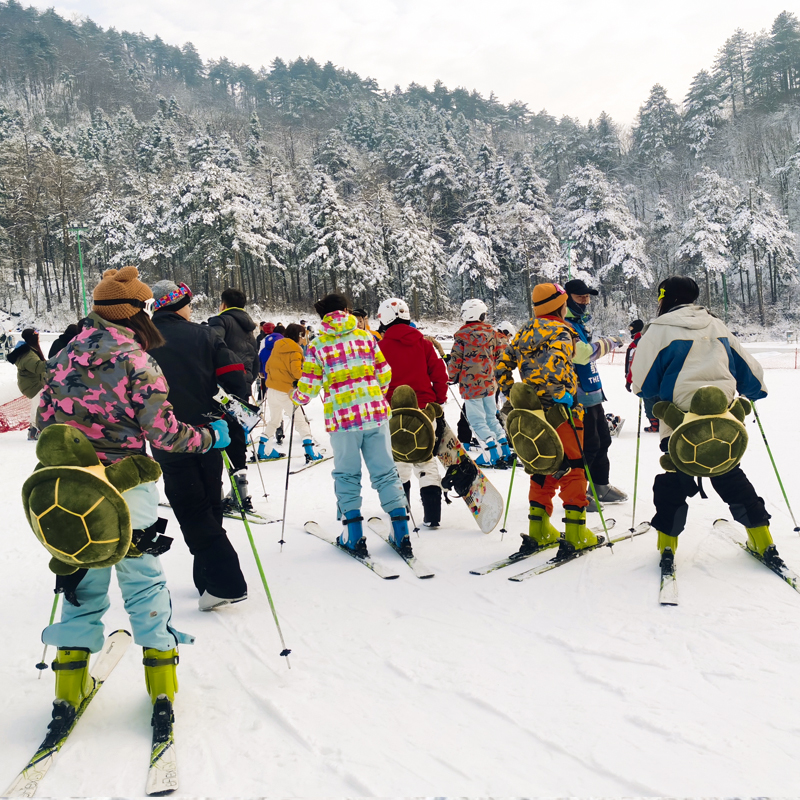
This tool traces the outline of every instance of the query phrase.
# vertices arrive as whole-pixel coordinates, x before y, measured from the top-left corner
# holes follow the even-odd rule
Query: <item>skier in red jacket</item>
[[[444,403],[447,398],[448,375],[445,365],[433,346],[411,323],[409,307],[403,299],[390,298],[382,302],[378,310],[378,318],[384,333],[378,345],[392,370],[392,379],[386,396],[389,401],[395,389],[402,385],[408,385],[416,392],[419,407],[423,408],[430,402]],[[416,473],[420,484],[420,495],[424,511],[424,526],[434,528],[439,527],[441,515],[441,482],[435,456],[427,461],[414,464],[395,462],[410,504],[411,474]]]

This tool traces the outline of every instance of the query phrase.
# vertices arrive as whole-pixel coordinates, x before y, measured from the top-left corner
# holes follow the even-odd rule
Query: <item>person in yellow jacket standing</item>
[[[290,324],[286,329],[283,337],[275,342],[270,356],[265,365],[268,408],[270,412],[270,419],[259,441],[258,460],[276,460],[285,456],[276,449],[277,441],[273,439],[278,428],[282,423],[285,414],[291,417],[295,406],[291,399],[290,395],[302,375],[303,347],[305,340],[305,329],[299,324]],[[303,439],[303,446],[307,462],[322,460],[322,455],[315,451],[310,427],[303,410],[299,408],[299,413],[294,414],[296,430]]]

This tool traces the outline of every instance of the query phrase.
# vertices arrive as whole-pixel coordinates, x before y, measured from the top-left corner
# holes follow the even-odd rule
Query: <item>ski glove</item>
[[[146,529],[134,529],[132,533],[132,544],[140,553],[159,556],[168,551],[173,541],[172,537],[168,537],[162,534],[167,526],[167,520],[163,518],[158,518],[158,520]]]
[[[631,389],[632,384],[630,382],[626,382],[626,387],[625,387],[628,392],[632,392],[632,387]]]
[[[560,398],[554,398],[554,402],[558,404],[562,404],[569,408],[573,406],[574,401],[573,396],[570,392],[565,391],[564,395]]]
[[[208,425],[214,437],[214,441],[212,445],[212,449],[223,449],[231,444],[231,440],[229,432],[228,423],[224,420],[215,420]]]
[[[76,596],[76,591],[78,586],[87,573],[88,569],[82,568],[69,575],[57,575],[55,587],[54,591],[56,594],[63,593],[66,601],[76,607],[80,606]]]

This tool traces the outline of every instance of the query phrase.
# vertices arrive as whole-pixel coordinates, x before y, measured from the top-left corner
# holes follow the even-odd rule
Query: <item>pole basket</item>
[[[20,397],[4,404],[0,406],[0,433],[24,430],[30,426],[31,400],[24,396]]]

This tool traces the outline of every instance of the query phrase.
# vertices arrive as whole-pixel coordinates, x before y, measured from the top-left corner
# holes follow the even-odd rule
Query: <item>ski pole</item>
[[[798,525],[793,513],[785,490],[769,445],[757,410],[755,401],[751,401],[753,411],[771,462],[782,493],[794,525],[794,532],[800,532],[800,527]]]
[[[251,431],[250,437],[253,454],[253,459],[256,465],[262,487],[264,499],[268,497],[265,486],[262,473],[260,467],[260,463],[257,452],[253,435]]]
[[[36,664],[36,668],[40,671],[37,679],[41,678],[42,671],[47,669],[48,666],[45,660],[48,646],[49,645],[45,644],[42,656],[42,660]],[[59,593],[55,593],[49,622],[49,626],[53,625],[59,600]]]
[[[238,486],[233,476],[234,470],[226,451],[223,449],[221,450],[226,468],[231,479],[232,487],[237,499],[241,515],[264,588],[283,649],[279,655],[286,657],[287,663],[287,667],[291,670],[291,666],[288,657],[291,651],[286,645],[279,622],[276,610],[257,549],[252,534],[251,529],[247,520]]]
[[[501,534],[501,541],[503,541],[504,536],[507,531],[506,524],[510,506],[510,502],[514,479],[515,472],[517,464],[517,458],[514,456],[507,501],[503,522],[503,526],[500,530]]]
[[[453,388],[453,384],[449,384],[448,388],[452,395],[456,403],[460,410],[462,410],[462,405],[459,401],[457,396]]]
[[[298,406],[296,404],[293,409],[290,421],[290,427],[289,444],[287,454],[287,467],[285,483],[283,510],[281,524],[280,553],[282,549],[284,542],[284,535],[286,516],[291,459],[291,455],[294,427],[295,416]]]
[[[606,546],[610,547],[613,554],[613,544],[607,528],[601,506],[585,455],[574,421],[571,408],[567,408],[569,422],[574,434],[575,438],[583,463],[587,479],[590,486],[606,537]]]
[[[635,530],[635,512],[637,499],[638,477],[639,458],[641,435],[642,413],[643,400],[640,397],[639,402],[636,452],[633,499],[632,522],[630,530],[632,535]]]

